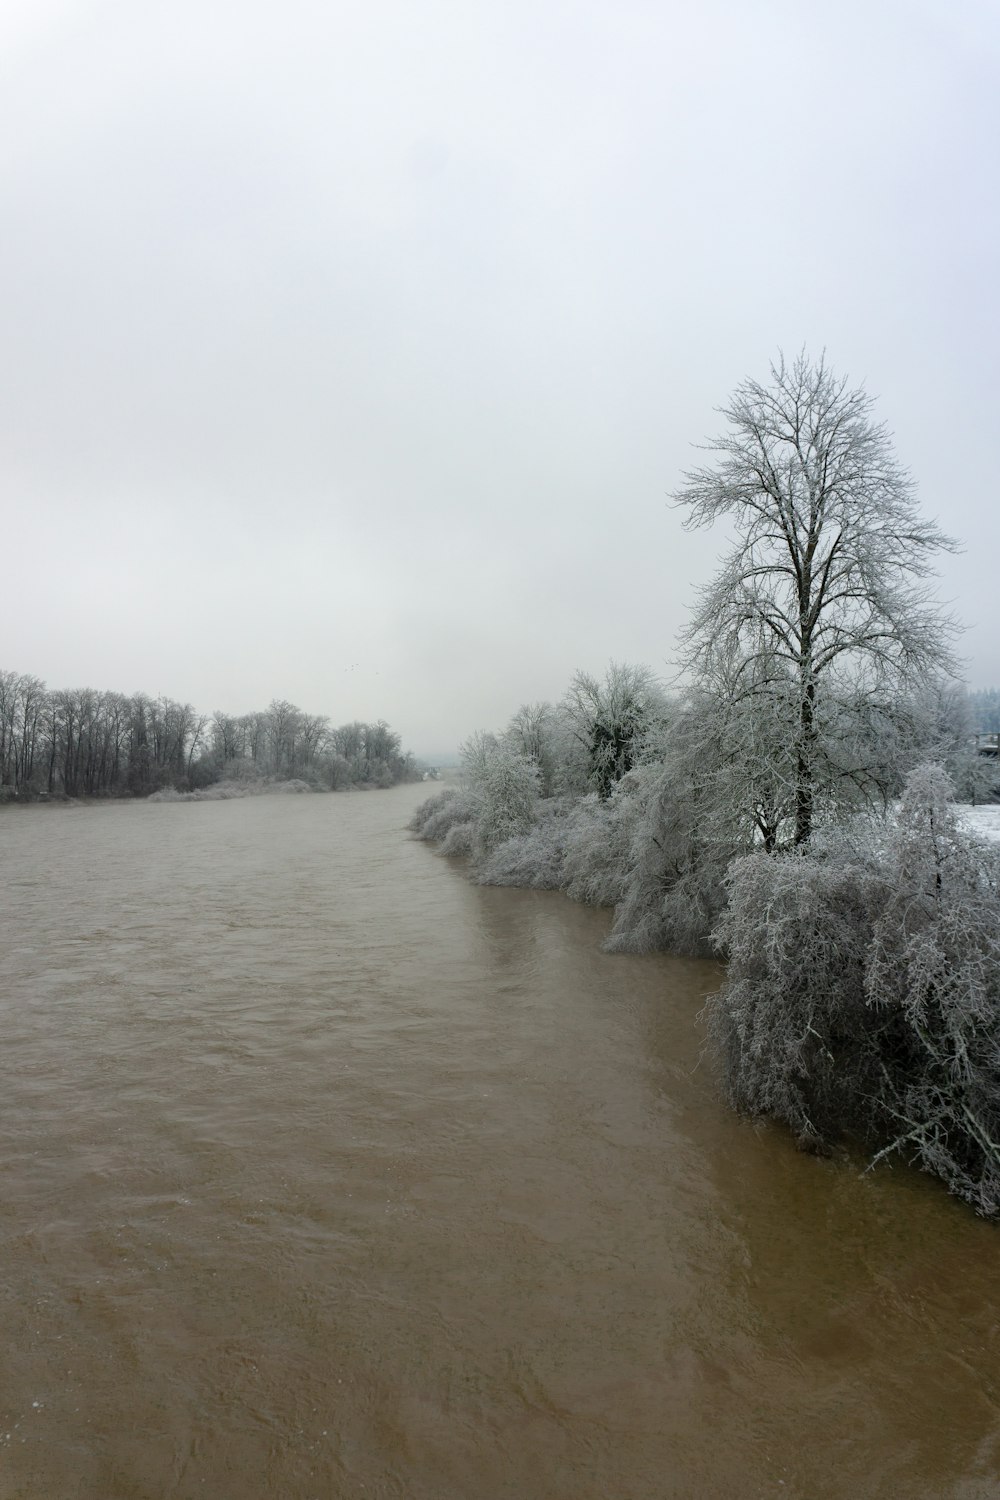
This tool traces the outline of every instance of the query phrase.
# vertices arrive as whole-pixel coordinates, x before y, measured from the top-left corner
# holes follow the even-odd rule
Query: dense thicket
[[[732,860],[759,849],[773,854],[795,843],[794,800],[782,799],[772,783],[794,786],[794,758],[755,753],[755,736],[768,737],[768,727],[743,702],[735,707],[719,689],[703,686],[667,696],[647,669],[612,665],[607,677],[645,682],[657,709],[630,741],[627,768],[605,786],[590,757],[588,736],[579,734],[577,676],[563,701],[520,708],[502,733],[478,733],[463,746],[463,790],[447,789],[417,811],[412,827],[422,838],[445,842],[445,852],[473,855],[474,877],[482,883],[561,889],[576,900],[614,907],[614,921],[607,945],[612,951],[646,951],[662,947],[693,954],[715,952],[713,932],[727,900],[726,873]],[[862,795],[854,781],[817,800],[823,830],[860,810],[882,818],[913,767],[932,758],[945,765],[953,778],[983,796],[996,779],[996,763],[981,761],[969,748],[964,697],[932,682],[915,699],[900,699],[890,720],[878,721],[880,786],[877,798]]]
[[[299,780],[316,789],[335,789],[353,785],[388,786],[413,775],[413,759],[402,751],[399,737],[384,723],[353,722],[333,728],[325,717],[310,715],[284,700],[274,700],[266,710],[240,716],[199,714],[189,705],[169,699],[84,689],[50,690],[34,676],[0,670],[0,800],[44,796],[144,796],[168,788],[183,792],[219,783]]]
[[[865,1142],[880,1158],[897,1151],[937,1175],[985,1215],[1000,1213],[1000,848],[980,842],[959,827],[948,777],[939,767],[925,766],[911,774],[899,810],[881,826],[856,828],[815,841],[808,849],[771,858],[757,852],[734,863],[729,875],[730,900],[717,933],[729,956],[728,978],[708,1006],[711,1030],[719,1045],[730,1097],[737,1108],[786,1120],[805,1144],[825,1147],[846,1137]]]

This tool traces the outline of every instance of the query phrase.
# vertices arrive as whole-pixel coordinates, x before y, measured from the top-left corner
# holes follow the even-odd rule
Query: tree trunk
[[[800,846],[808,842],[811,835],[814,809],[815,686],[810,669],[804,682],[800,702],[800,719],[796,769],[795,827],[795,847]]]

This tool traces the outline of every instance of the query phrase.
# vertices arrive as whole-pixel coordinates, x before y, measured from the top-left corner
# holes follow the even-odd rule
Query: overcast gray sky
[[[36,673],[53,685],[141,689],[239,713],[281,696],[335,719],[386,717],[417,752],[449,748],[475,728],[499,726],[523,700],[558,697],[576,666],[601,672],[610,657],[666,669],[695,586],[709,575],[724,538],[684,533],[666,498],[719,422],[713,411],[745,375],[764,378],[777,349],[819,351],[875,395],[926,507],[968,548],[945,564],[941,588],[971,627],[963,643],[972,685],[1000,684],[1000,505],[997,500],[1000,9],[990,0],[842,0],[834,7],[779,0],[591,4],[541,0],[322,0],[0,0],[0,458],[3,486],[0,665]]]

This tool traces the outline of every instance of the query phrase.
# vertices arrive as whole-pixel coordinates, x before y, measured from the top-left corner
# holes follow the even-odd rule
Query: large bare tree
[[[934,602],[929,581],[937,552],[957,548],[936,523],[919,515],[909,474],[898,462],[886,427],[873,419],[873,398],[806,354],[772,365],[769,386],[747,379],[721,410],[729,429],[707,446],[717,462],[688,473],[674,501],[686,508],[688,529],[725,520],[736,535],[718,576],[705,588],[686,636],[687,665],[705,678],[726,680],[731,703],[775,717],[775,704],[782,705],[783,743],[773,745],[776,766],[789,783],[789,813],[796,845],[810,837],[818,797],[842,776],[863,784],[872,725],[929,675],[953,671],[954,621]],[[827,754],[830,735],[842,753]]]

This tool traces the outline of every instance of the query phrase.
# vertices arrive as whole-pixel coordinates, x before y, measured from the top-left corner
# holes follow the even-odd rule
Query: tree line
[[[400,737],[383,721],[372,724],[356,721],[332,727],[327,717],[308,714],[285,700],[273,700],[267,709],[237,716],[218,711],[209,716],[171,698],[84,689],[49,690],[38,677],[0,669],[0,800],[58,797],[146,796],[165,790],[192,792],[223,782],[299,781],[318,790],[365,786],[386,787],[414,776],[413,758],[402,750]]]
[[[772,366],[770,383],[745,381],[722,411],[727,427],[709,446],[714,461],[691,472],[674,498],[692,527],[723,521],[733,539],[718,574],[701,593],[681,642],[681,673],[668,691],[647,668],[613,664],[602,680],[579,672],[557,704],[524,705],[501,732],[474,734],[463,748],[465,781],[423,804],[411,826],[446,852],[466,855],[479,882],[551,888],[614,910],[607,948],[719,954],[728,960],[726,979],[705,1010],[725,1089],[737,1108],[786,1121],[804,1146],[823,1151],[844,1140],[867,1143],[874,1161],[899,1153],[935,1174],[987,1216],[1000,1216],[1000,852],[966,832],[952,802],[996,796],[997,764],[978,755],[971,737],[993,705],[987,693],[972,702],[957,679],[956,623],[935,600],[931,587],[935,558],[957,545],[917,509],[915,493],[867,394],[805,356]]]

